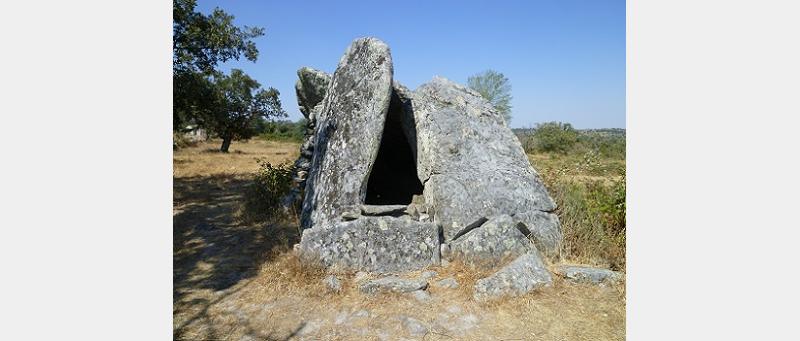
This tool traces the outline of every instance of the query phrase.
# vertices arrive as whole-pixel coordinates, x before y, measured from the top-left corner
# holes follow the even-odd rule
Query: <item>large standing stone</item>
[[[485,100],[477,92],[440,77],[436,77],[414,91],[412,98],[418,148],[417,167],[419,178],[423,182],[425,201],[432,206],[435,222],[443,225],[445,238],[449,240],[463,227],[480,217],[501,214],[511,215],[534,210],[548,212],[555,210],[555,204],[549,196],[538,175],[531,165],[518,140],[505,123],[504,118]]]
[[[335,223],[330,226],[315,226],[315,228],[304,230],[298,250],[302,259],[320,262],[324,266],[344,270],[360,270],[382,272],[402,271],[422,268],[439,263],[439,248],[438,227],[432,223],[419,222],[386,216],[363,216],[354,220]]]
[[[301,218],[302,228],[325,223],[340,216],[342,207],[364,203],[368,176],[377,154],[391,97],[393,69],[389,47],[380,40],[373,38],[360,38],[353,42],[341,59],[328,88],[316,125],[313,161],[307,182]]]
[[[509,215],[500,215],[492,217],[484,223],[454,240],[449,243],[449,260],[460,260],[467,264],[488,267],[496,266],[506,260],[525,254],[533,249],[531,242],[518,230],[514,221]]]
[[[531,252],[519,257],[515,260],[502,268],[494,274],[486,278],[478,280],[475,285],[474,292],[474,298],[479,300],[496,298],[503,296],[517,296],[525,294],[541,287],[552,285],[552,278],[541,259],[536,252]]]

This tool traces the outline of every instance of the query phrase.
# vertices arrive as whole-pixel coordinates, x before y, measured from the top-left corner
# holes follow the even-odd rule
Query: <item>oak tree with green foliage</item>
[[[206,114],[199,117],[203,126],[222,139],[221,152],[228,152],[231,141],[249,138],[256,134],[261,120],[268,120],[274,118],[287,116],[286,112],[282,109],[279,97],[279,91],[273,88],[263,89],[259,83],[238,69],[233,69],[229,75],[217,73],[212,80],[213,94]]]
[[[488,70],[469,77],[467,83],[470,88],[480,93],[486,100],[492,104],[497,111],[503,115],[507,123],[511,121],[511,85],[509,80],[503,74],[493,70]]]
[[[248,60],[255,62],[258,56],[258,51],[253,39],[264,35],[264,29],[256,27],[238,27],[233,24],[234,17],[217,7],[208,15],[196,11],[196,0],[173,0],[173,129],[180,132],[187,122],[199,123],[200,116],[209,116],[212,105],[214,87],[209,78],[217,72],[215,69],[218,63],[234,59],[238,60],[243,56]]]

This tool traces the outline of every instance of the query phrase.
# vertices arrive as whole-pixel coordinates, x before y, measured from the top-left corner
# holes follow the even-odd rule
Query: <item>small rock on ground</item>
[[[429,280],[437,276],[439,274],[435,271],[425,271],[420,275],[419,279]]]
[[[563,265],[555,267],[555,272],[560,275],[573,282],[582,283],[601,284],[608,283],[612,284],[620,282],[625,277],[622,273],[606,269],[585,266]]]
[[[410,335],[415,336],[425,336],[428,332],[428,328],[420,321],[413,318],[404,316],[405,317],[401,317],[403,326]]]
[[[552,277],[544,265],[537,252],[529,252],[519,257],[490,276],[486,278],[481,279],[476,282],[473,297],[478,300],[495,298],[508,295],[513,296],[518,296],[532,291],[544,286],[548,286],[552,284]]]
[[[435,287],[450,289],[454,289],[459,287],[459,285],[456,279],[451,277],[434,282]]]
[[[423,290],[412,291],[411,295],[414,299],[420,302],[427,302],[431,300],[431,296],[427,291]]]

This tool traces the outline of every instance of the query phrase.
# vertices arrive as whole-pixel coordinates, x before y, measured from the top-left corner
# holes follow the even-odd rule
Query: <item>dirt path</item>
[[[354,274],[341,275],[343,290],[339,293],[329,293],[321,281],[325,274],[317,269],[305,268],[288,252],[297,239],[296,229],[289,224],[250,225],[241,223],[236,217],[243,189],[247,186],[250,172],[256,169],[255,157],[278,162],[296,157],[297,145],[259,142],[232,145],[233,153],[225,155],[207,151],[216,144],[203,145],[176,152],[174,159],[174,331],[176,340],[276,340],[295,339],[350,340],[371,339],[388,340],[411,339],[440,340],[621,340],[625,338],[625,309],[624,286],[602,288],[569,284],[557,279],[553,287],[522,297],[485,304],[475,302],[471,297],[471,286],[482,274],[457,266],[431,269],[438,273],[432,281],[452,277],[458,281],[460,288],[448,289],[431,286],[429,300],[420,300],[410,295],[365,295],[355,289]],[[411,273],[404,276],[414,277],[420,273]]]

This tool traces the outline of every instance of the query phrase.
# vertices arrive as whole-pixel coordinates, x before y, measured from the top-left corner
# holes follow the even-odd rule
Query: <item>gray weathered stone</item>
[[[492,267],[536,249],[527,238],[517,229],[516,224],[509,215],[503,214],[491,217],[484,223],[449,243],[449,260],[460,260],[467,264],[488,267]]]
[[[518,140],[506,125],[502,116],[485,100],[477,92],[440,77],[436,77],[414,91],[412,98],[418,147],[417,168],[419,178],[424,184],[425,202],[431,206],[434,212],[434,221],[444,226],[445,240],[450,240],[461,228],[481,217],[499,214],[513,214],[535,210],[550,212],[555,209],[555,204],[548,194],[538,175],[531,165]]]
[[[301,259],[320,262],[325,266],[343,270],[347,269],[383,272],[403,271],[422,268],[438,263],[439,259],[438,229],[434,224],[405,220],[387,216],[373,217],[363,216],[355,220],[333,223],[331,227],[321,226],[303,231],[299,249]]]
[[[476,282],[473,295],[475,299],[480,300],[490,299],[508,295],[511,296],[519,296],[545,286],[550,286],[552,283],[552,278],[538,254],[538,252],[530,252],[519,257],[499,270],[495,273],[487,278],[481,279]]]
[[[523,232],[533,240],[539,250],[550,255],[557,253],[563,237],[558,217],[554,214],[535,210],[514,214],[514,221],[524,224],[523,228],[528,230]]]
[[[406,205],[361,205],[361,214],[369,216],[393,216],[406,214],[405,212],[408,206]]]
[[[401,320],[403,326],[410,335],[419,337],[420,336],[425,336],[428,332],[428,328],[420,321],[416,319],[402,315]]]
[[[342,287],[341,283],[338,278],[334,275],[330,275],[323,279],[323,283],[329,291],[334,293],[338,293],[341,291]]]
[[[475,263],[495,265],[508,258],[527,252],[527,247],[537,248],[526,239],[530,237],[543,252],[555,253],[562,238],[558,219],[551,213],[555,206],[516,138],[498,112],[475,91],[439,77],[413,91],[393,80],[392,58],[387,44],[373,38],[359,38],[349,46],[332,76],[309,68],[299,69],[296,89],[301,110],[309,120],[293,180],[296,185],[287,201],[296,203],[302,198],[300,220],[304,233],[296,251],[306,260],[317,260],[327,267],[384,272],[418,269],[441,262],[440,252]],[[375,206],[366,204],[405,204]],[[452,244],[439,247],[444,240]],[[480,221],[485,217],[496,221]]]
[[[297,71],[298,79],[295,85],[296,94],[298,105],[302,114],[308,119],[310,113],[324,98],[329,84],[331,80],[331,76],[325,72],[308,67],[302,67]]]
[[[317,117],[313,160],[306,186],[301,218],[301,227],[307,228],[337,219],[341,215],[340,208],[363,203],[369,173],[376,158],[391,97],[393,69],[389,47],[380,40],[373,38],[361,38],[354,41],[342,57],[332,78],[323,102],[323,108]]]
[[[428,280],[432,279],[438,275],[439,274],[435,271],[430,270],[422,272],[419,277],[421,279]]]
[[[596,284],[614,284],[623,280],[624,276],[622,273],[606,269],[585,266],[569,265],[558,265],[554,270],[557,274],[573,282]]]
[[[431,300],[431,296],[427,291],[423,290],[417,290],[410,293],[410,294],[413,298],[419,302],[427,302]]]
[[[409,279],[392,276],[377,279],[365,281],[359,284],[359,290],[364,293],[370,294],[391,292],[400,293],[406,293],[426,289],[428,285],[427,280],[419,279]]]
[[[434,286],[441,288],[452,289],[458,288],[460,286],[455,278],[450,277],[434,282]]]

